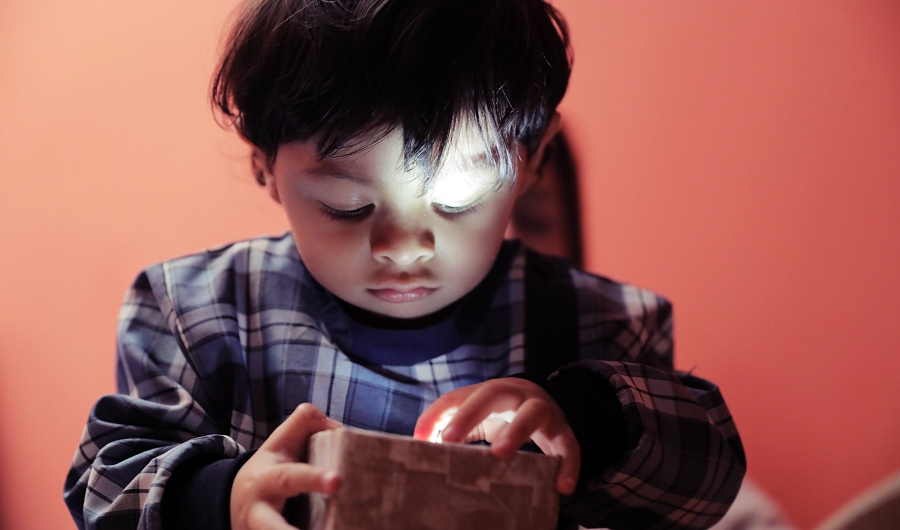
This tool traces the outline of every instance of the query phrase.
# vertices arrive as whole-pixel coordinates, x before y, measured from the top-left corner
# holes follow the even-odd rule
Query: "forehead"
[[[449,140],[436,171],[431,176],[421,164],[406,159],[404,155],[402,130],[361,134],[334,155],[322,158],[318,153],[318,138],[283,144],[278,151],[274,166],[282,171],[301,172],[316,176],[329,177],[361,184],[373,184],[379,180],[390,177],[392,181],[399,175],[410,181],[422,181],[428,189],[438,180],[449,175],[480,173],[492,173],[497,176],[501,167],[501,158],[509,154],[501,151],[492,137],[486,137],[473,127],[464,127]]]

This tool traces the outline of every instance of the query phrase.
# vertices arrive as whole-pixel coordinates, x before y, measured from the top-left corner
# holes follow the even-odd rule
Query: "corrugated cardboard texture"
[[[521,452],[503,461],[492,455],[488,447],[453,444],[438,444],[416,440],[408,437],[350,429],[320,432],[311,438],[308,462],[337,472],[341,479],[340,491],[328,498],[318,495],[311,495],[311,530],[549,530],[556,528],[558,505],[555,478],[559,463],[555,457]]]

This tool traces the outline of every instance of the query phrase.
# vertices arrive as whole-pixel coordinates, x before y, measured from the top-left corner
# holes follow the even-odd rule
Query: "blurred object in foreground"
[[[817,530],[894,530],[900,527],[900,471],[896,473],[851,500],[823,523]]]
[[[794,526],[790,524],[778,504],[758,486],[751,480],[745,477],[734,503],[726,514],[711,530],[795,530]]]

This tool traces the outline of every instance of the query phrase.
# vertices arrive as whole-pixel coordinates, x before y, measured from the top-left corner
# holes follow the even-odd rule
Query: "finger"
[[[256,502],[248,511],[245,522],[245,528],[264,530],[297,530],[297,528],[287,523],[281,513],[272,506],[264,502]]]
[[[260,495],[265,498],[286,499],[303,493],[316,492],[327,494],[333,494],[339,486],[339,477],[334,472],[307,464],[291,462],[287,462],[271,466],[265,471],[260,482],[261,488]]]
[[[576,488],[581,465],[580,447],[569,425],[561,425],[553,436],[548,437],[542,432],[538,432],[532,437],[545,454],[561,457],[560,467],[558,471],[556,483],[558,491],[563,494],[571,494]]]
[[[303,452],[309,437],[316,432],[330,428],[328,420],[324,413],[311,404],[305,403],[298,406],[295,410],[279,427],[275,429],[263,445],[261,449],[288,455],[293,460],[299,460]]]
[[[491,442],[496,439],[502,429],[510,423],[506,420],[494,415],[487,415],[489,416],[478,425],[465,437],[464,442],[466,443],[478,441],[486,441]]]
[[[479,386],[459,407],[457,412],[442,433],[442,440],[452,442],[462,442],[468,434],[492,412],[516,411],[523,400],[523,396],[517,392],[506,392],[496,387]]]
[[[551,421],[553,412],[552,406],[545,401],[538,399],[528,399],[519,407],[513,420],[500,432],[499,431],[492,441],[492,452],[502,458],[509,457],[521,448],[532,436],[535,432],[540,430]]]
[[[440,421],[442,416],[449,411],[457,408],[475,390],[475,386],[467,386],[449,392],[441,396],[423,411],[417,421],[414,432],[414,438],[421,440],[429,440],[433,432],[435,425]]]
[[[570,436],[558,438],[556,443],[554,443],[554,453],[562,457],[559,471],[557,475],[557,488],[560,493],[565,494],[570,494],[574,492],[577,485],[581,465],[580,448],[573,434]]]

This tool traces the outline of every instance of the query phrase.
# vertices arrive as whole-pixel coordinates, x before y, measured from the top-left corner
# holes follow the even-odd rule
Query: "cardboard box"
[[[507,459],[500,459],[491,454],[489,447],[457,444],[440,444],[416,440],[409,437],[344,428],[315,434],[310,441],[309,463],[337,472],[341,480],[339,491],[334,496],[310,495],[310,530],[552,530],[556,528],[559,498],[555,488],[558,459],[540,454],[520,452]]]

